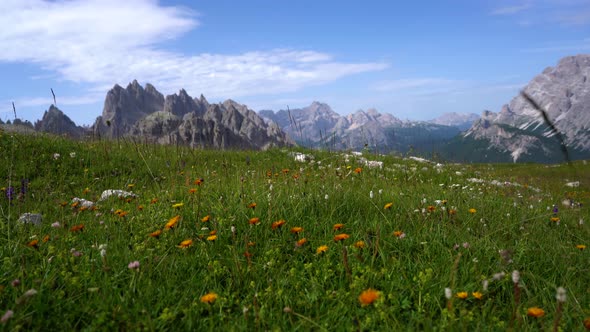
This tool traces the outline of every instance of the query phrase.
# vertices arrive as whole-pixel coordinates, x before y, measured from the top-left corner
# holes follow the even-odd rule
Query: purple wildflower
[[[20,193],[23,195],[25,195],[27,191],[29,182],[29,179],[22,179],[21,182],[21,186]]]
[[[0,323],[5,324],[9,319],[13,317],[14,313],[12,310],[7,310],[4,314],[0,319]]]
[[[14,187],[10,186],[6,189],[6,196],[9,202],[11,202],[14,198],[15,190],[14,192]]]
[[[557,205],[554,205],[553,209],[553,213],[556,214],[557,214],[559,210]]]
[[[139,269],[140,263],[139,261],[133,261],[128,264],[128,268],[131,269],[135,269],[135,270]]]

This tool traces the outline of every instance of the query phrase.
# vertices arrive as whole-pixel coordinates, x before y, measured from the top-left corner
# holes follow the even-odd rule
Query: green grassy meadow
[[[525,164],[434,164],[391,156],[362,155],[369,160],[383,161],[383,168],[371,168],[359,162],[360,155],[347,158],[343,152],[296,150],[315,157],[304,162],[295,161],[291,150],[249,151],[214,151],[150,145],[124,140],[77,142],[46,135],[23,135],[1,132],[0,145],[0,331],[39,330],[163,330],[378,331],[421,330],[432,331],[534,331],[541,330],[584,331],[584,320],[590,318],[590,247],[590,165],[583,162],[553,165]],[[133,192],[137,197],[98,199],[108,188]],[[40,213],[43,218],[41,225],[23,224],[17,220],[24,213]],[[74,203],[74,197],[95,202],[91,208]],[[557,287],[565,287],[566,299],[556,300]],[[564,185],[575,180],[581,183],[577,188]],[[520,274],[516,284],[513,280],[513,270]]]

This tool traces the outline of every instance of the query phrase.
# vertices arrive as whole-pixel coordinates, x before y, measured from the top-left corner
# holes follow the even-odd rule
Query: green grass
[[[127,141],[76,142],[50,136],[24,136],[0,132],[0,274],[0,315],[11,309],[15,315],[0,326],[0,330],[378,330],[552,330],[558,304],[555,297],[557,287],[566,287],[567,295],[559,325],[565,331],[583,330],[583,320],[590,315],[590,249],[578,250],[575,245],[589,245],[590,166],[578,161],[573,167],[531,164],[433,165],[389,156],[364,155],[367,159],[384,161],[384,169],[369,169],[339,153],[312,151],[314,162],[298,163],[286,150],[254,151],[213,151],[139,144]],[[106,189],[124,189],[140,196],[133,200],[113,198],[97,203],[96,210],[83,210],[70,204],[75,196],[96,202]],[[42,226],[18,224],[17,218],[26,211],[43,214]],[[376,302],[362,307],[358,296],[369,287],[380,292]],[[520,301],[516,304],[511,272],[520,271]],[[546,316],[539,318],[527,317],[528,307],[543,307]],[[218,296],[213,303],[203,303],[200,297],[213,291]],[[165,231],[166,222],[178,214],[181,219],[175,227]],[[559,206],[559,224],[551,221],[553,205]],[[583,206],[570,208],[561,204],[568,197]],[[5,194],[11,184],[15,189],[15,198],[10,202]],[[351,236],[339,243],[332,239],[340,232]],[[580,187],[570,188],[563,185],[568,181],[581,181]],[[509,250],[511,262],[502,259],[499,250]],[[285,226],[272,230],[273,221],[286,220]],[[452,288],[453,298],[448,302],[444,295],[446,287]],[[19,196],[22,179],[29,180],[24,194]],[[512,182],[507,187],[491,184],[492,180]],[[180,242],[191,239],[192,246],[179,249]],[[462,290],[469,294],[465,301],[455,296]],[[214,229],[218,236],[214,242],[206,239]],[[290,233],[294,226],[304,227],[301,234]],[[32,288],[38,292],[30,298],[22,295]],[[159,239],[148,236],[156,230],[163,230]],[[326,253],[315,253],[320,245],[328,245]],[[141,264],[138,270],[127,268],[135,260]],[[261,219],[258,225],[248,224],[253,216]],[[303,237],[308,241],[298,248],[295,242]],[[74,225],[85,225],[81,231],[71,232]],[[506,275],[492,282],[494,274],[502,272]],[[336,223],[345,224],[342,230],[332,230]],[[405,238],[393,236],[394,231],[403,231]],[[482,292],[482,300],[474,298],[472,292]],[[106,255],[101,257],[100,245],[106,245]],[[482,281],[489,280],[489,289],[483,290]],[[128,212],[124,217],[117,216],[116,210]],[[358,241],[364,241],[364,248],[354,247]],[[37,238],[37,247],[27,245]],[[470,182],[471,177],[485,182]],[[200,221],[209,214],[209,222]]]

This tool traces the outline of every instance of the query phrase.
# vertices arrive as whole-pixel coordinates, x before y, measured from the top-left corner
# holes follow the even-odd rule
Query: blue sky
[[[87,0],[1,0],[0,5],[0,46],[0,120],[13,119],[12,102],[16,104],[17,116],[35,122],[52,103],[51,88],[56,92],[58,107],[78,124],[92,124],[101,113],[106,92],[115,84],[125,86],[135,78],[142,84],[151,83],[166,96],[184,88],[194,98],[203,93],[211,103],[231,98],[255,110],[305,107],[315,100],[327,103],[342,115],[372,107],[404,119],[427,120],[446,112],[479,113],[485,109],[496,111],[546,67],[555,65],[564,56],[590,52],[590,0],[374,1],[273,1]]]

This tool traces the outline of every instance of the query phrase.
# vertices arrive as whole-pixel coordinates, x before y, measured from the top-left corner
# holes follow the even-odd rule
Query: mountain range
[[[13,127],[65,135],[77,138],[89,135],[102,139],[132,137],[153,143],[186,145],[194,147],[264,149],[297,144],[312,148],[367,150],[384,153],[407,153],[465,162],[514,162],[518,161],[557,162],[564,160],[563,145],[572,159],[590,158],[590,54],[565,57],[554,67],[548,67],[521,90],[539,105],[540,109],[535,108],[521,95],[517,95],[497,113],[485,109],[481,115],[449,113],[429,121],[401,120],[390,113],[381,113],[375,109],[362,110],[346,115],[341,115],[332,110],[329,105],[317,101],[306,107],[276,111],[266,110],[255,112],[246,106],[229,99],[221,103],[210,104],[203,95],[194,99],[184,90],[165,97],[149,82],[143,87],[135,80],[125,88],[116,85],[107,93],[102,113],[90,128],[77,127],[63,112],[53,105],[45,112],[42,119],[33,124],[15,119]],[[557,138],[563,136],[563,143]]]

